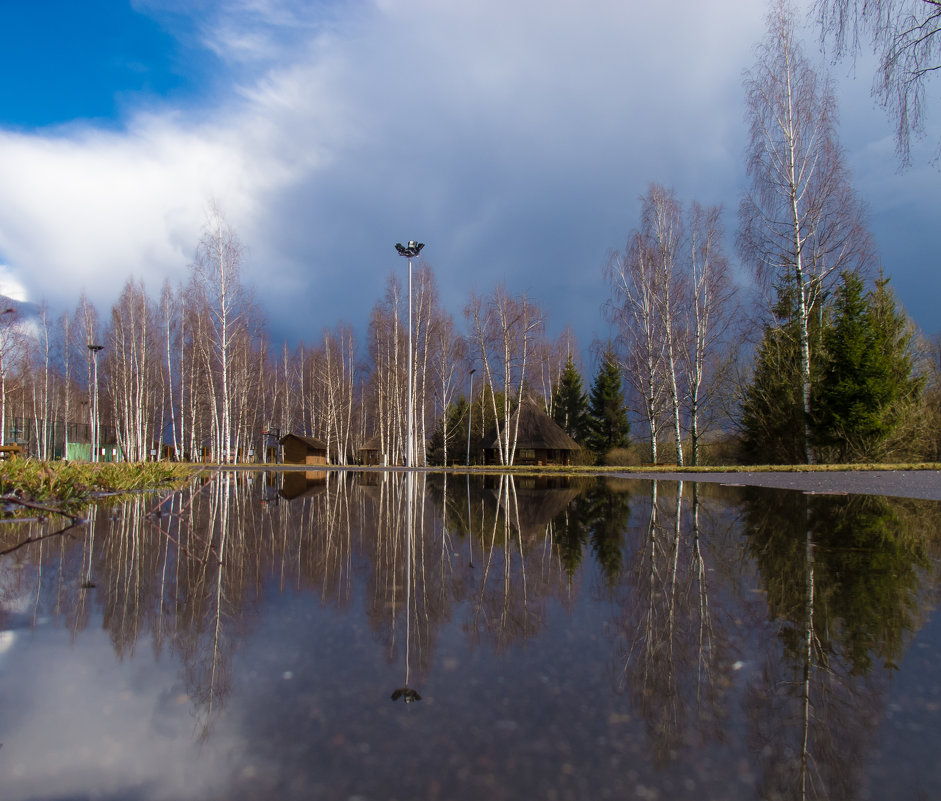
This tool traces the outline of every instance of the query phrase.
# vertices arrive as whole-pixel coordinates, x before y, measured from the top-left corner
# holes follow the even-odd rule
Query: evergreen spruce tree
[[[755,464],[797,464],[806,461],[806,452],[799,328],[795,315],[796,291],[793,282],[786,279],[777,286],[778,301],[773,310],[777,322],[766,327],[756,353],[752,381],[745,391],[741,416],[743,462]],[[823,315],[813,317],[809,337],[812,365],[817,365]]]
[[[600,457],[614,448],[627,447],[629,443],[628,437],[630,428],[623,393],[621,371],[614,353],[609,349],[604,354],[601,365],[590,390],[588,416],[588,434],[587,445]]]
[[[911,332],[905,317],[897,308],[886,279],[880,279],[871,293],[864,294],[863,280],[855,273],[845,272],[835,298],[833,323],[824,334],[824,354],[822,368],[814,394],[815,438],[819,447],[829,449],[831,457],[841,461],[852,459],[877,459],[885,454],[885,444],[904,416],[905,407],[920,395],[921,383],[912,376],[912,360],[909,351]]]
[[[767,326],[757,352],[752,383],[746,388],[742,411],[742,458],[747,464],[793,464],[804,462],[803,398],[802,394],[798,334],[794,325],[784,326]]]
[[[582,379],[570,356],[566,363],[553,399],[553,418],[560,427],[580,445],[585,445],[588,430],[588,406],[587,397],[582,388]]]

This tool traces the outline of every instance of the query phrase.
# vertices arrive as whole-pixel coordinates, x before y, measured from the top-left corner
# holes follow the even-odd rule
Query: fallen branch
[[[76,518],[62,529],[35,537],[30,536],[16,545],[4,550],[0,551],[0,556],[4,556],[20,549],[27,545],[37,543],[49,538],[66,534],[72,529],[84,524],[85,520]]]
[[[51,514],[56,514],[67,518],[75,525],[86,522],[86,519],[63,509],[47,505],[24,499],[12,494],[0,496],[0,501],[15,504],[27,508]]]

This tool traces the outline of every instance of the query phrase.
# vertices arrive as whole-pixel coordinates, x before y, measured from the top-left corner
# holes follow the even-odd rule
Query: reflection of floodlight
[[[402,698],[406,704],[422,700],[420,694],[414,689],[407,687],[403,687],[395,690],[391,696],[391,700],[396,701]]]

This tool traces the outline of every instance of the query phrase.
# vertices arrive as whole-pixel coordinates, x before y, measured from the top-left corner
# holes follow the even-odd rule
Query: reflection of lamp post
[[[471,438],[471,425],[472,413],[473,391],[473,376],[475,372],[475,369],[471,369],[469,375],[470,381],[470,385],[468,403],[468,420],[467,445],[466,466],[469,467],[470,446]]]
[[[407,383],[407,420],[406,443],[406,467],[413,467],[414,448],[413,443],[413,362],[412,339],[412,258],[417,257],[425,244],[410,240],[406,247],[398,243],[394,246],[399,254],[408,259],[408,342],[407,365],[408,376]]]
[[[407,544],[406,551],[406,638],[405,661],[405,685],[397,689],[390,695],[393,701],[403,699],[406,704],[422,700],[420,694],[414,689],[409,686],[410,611],[412,547],[412,539],[414,532],[414,513],[413,506],[415,502],[413,486],[414,473],[410,470],[406,475],[405,489],[407,494],[406,504],[406,512],[407,516],[406,529]]]
[[[104,347],[98,344],[88,344],[88,349],[92,353],[94,369],[93,411],[92,446],[92,462],[99,462],[98,448],[99,446],[99,421],[98,398],[98,354]]]

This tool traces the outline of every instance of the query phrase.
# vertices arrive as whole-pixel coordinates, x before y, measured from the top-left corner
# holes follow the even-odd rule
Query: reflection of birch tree
[[[554,596],[561,598],[567,585],[564,567],[558,551],[552,546],[551,517],[541,520],[529,510],[523,514],[517,485],[513,476],[502,475],[488,502],[476,506],[471,503],[471,509],[481,517],[472,523],[480,532],[480,556],[476,561],[475,579],[480,581],[470,589],[472,611],[466,628],[475,640],[487,635],[498,650],[534,637],[541,631],[545,620],[547,599]]]
[[[657,480],[651,483],[648,519],[638,534],[618,596],[624,616],[617,621],[613,671],[615,690],[628,696],[636,713],[644,719],[654,758],[661,765],[669,763],[688,740],[687,726],[694,725],[703,739],[720,736],[718,724],[723,715],[723,685],[721,677],[727,650],[726,635],[715,625],[701,536],[699,495],[694,491],[691,518],[683,514],[683,482],[678,483],[674,497],[664,496]],[[692,533],[684,531],[684,523],[692,526]]]

